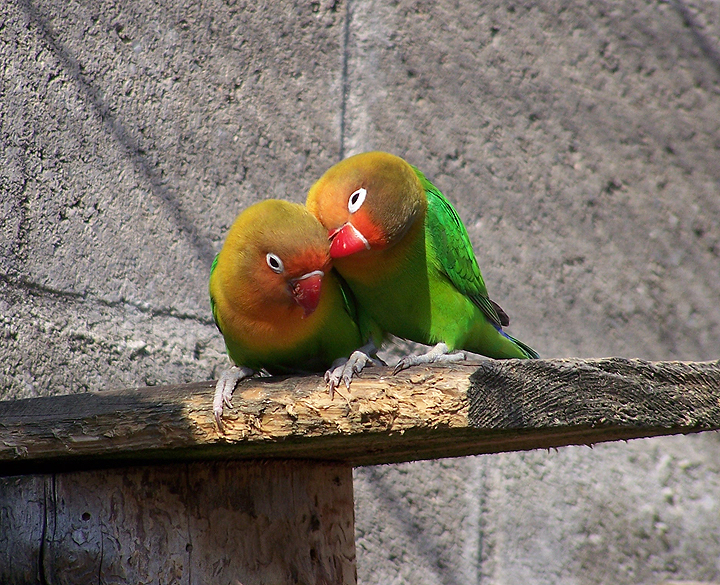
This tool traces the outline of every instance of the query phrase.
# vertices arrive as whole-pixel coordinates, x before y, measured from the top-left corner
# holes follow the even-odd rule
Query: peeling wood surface
[[[356,583],[352,473],[350,465],[295,461],[275,462],[207,462],[10,477],[0,479],[0,581],[4,585],[102,583],[140,583],[237,584],[249,585],[313,583],[352,585]]]
[[[130,463],[222,458],[292,458],[339,461],[360,465],[549,447],[716,429],[720,428],[720,362],[651,362],[614,358],[593,360],[510,360],[406,370],[395,376],[386,368],[372,368],[331,401],[320,376],[252,379],[241,382],[235,392],[233,409],[226,413],[226,434],[219,433],[212,418],[213,382],[0,402],[0,474],[29,473],[71,466],[78,468]]]

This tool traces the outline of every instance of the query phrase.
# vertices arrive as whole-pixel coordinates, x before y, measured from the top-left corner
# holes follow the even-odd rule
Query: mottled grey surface
[[[211,322],[206,293],[207,269],[235,215],[252,202],[273,196],[302,201],[313,180],[340,157],[373,148],[389,150],[419,166],[456,205],[467,226],[491,294],[511,316],[511,332],[549,357],[615,356],[706,361],[720,356],[720,3],[710,0],[692,2],[357,2],[139,2],[130,3],[9,0],[0,9],[0,399],[215,378],[226,365],[222,341]],[[362,584],[647,584],[670,580],[720,581],[720,450],[716,433],[597,446],[357,469],[356,486],[359,579]]]
[[[206,285],[210,264],[236,214],[254,200],[284,196],[303,202],[307,177],[318,175],[337,158],[341,76],[341,13],[285,3],[269,10],[253,5],[230,7],[221,2],[169,3],[138,2],[120,9],[115,3],[63,2],[8,2],[2,9],[2,207],[5,218],[0,242],[3,331],[10,359],[3,360],[1,397],[40,395],[97,388],[188,381],[212,377],[218,364],[225,368],[223,344],[211,322]]]

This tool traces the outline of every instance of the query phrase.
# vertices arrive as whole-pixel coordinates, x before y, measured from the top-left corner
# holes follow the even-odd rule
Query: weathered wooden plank
[[[47,519],[45,502],[48,492],[51,488],[51,477],[44,475],[27,475],[0,478],[0,582],[4,585],[24,585],[43,582],[41,575],[42,563],[41,557],[42,549],[40,544],[47,529]],[[23,539],[17,539],[19,531],[23,531]]]
[[[196,463],[83,471],[37,476],[4,477],[0,482],[0,502],[4,511],[0,541],[0,580],[3,584],[150,583],[228,584],[241,582],[245,585],[315,583],[351,585],[356,582],[352,472],[350,465],[318,462],[229,462],[196,462]]]
[[[95,466],[119,463],[216,458],[294,458],[341,461],[359,465],[547,447],[716,429],[720,428],[720,362],[652,362],[615,358],[592,360],[490,360],[479,364],[410,369],[395,376],[386,368],[373,368],[331,401],[320,377],[250,379],[241,383],[235,393],[234,408],[227,413],[225,435],[217,431],[212,415],[213,382],[206,383],[0,402],[0,474],[31,472],[61,466]]]

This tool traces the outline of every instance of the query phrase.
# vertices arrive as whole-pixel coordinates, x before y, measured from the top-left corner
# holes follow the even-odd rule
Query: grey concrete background
[[[206,291],[208,267],[236,213],[251,203],[272,196],[301,202],[314,179],[341,157],[372,148],[390,150],[419,166],[456,205],[471,235],[490,293],[512,317],[510,331],[549,357],[614,355],[652,359],[710,360],[720,357],[720,6],[716,0],[657,2],[377,2],[148,2],[8,1],[0,9],[0,399],[215,378],[226,365],[222,341],[211,322]],[[720,442],[716,433],[606,445],[357,469],[355,474],[359,578],[361,584],[648,584],[671,580],[720,581]]]

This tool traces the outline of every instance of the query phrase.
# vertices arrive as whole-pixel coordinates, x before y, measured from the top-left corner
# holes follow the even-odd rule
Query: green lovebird
[[[374,360],[368,355],[376,351],[371,338],[380,344],[382,334],[369,318],[360,313],[351,292],[332,269],[327,232],[303,205],[277,200],[266,200],[249,207],[238,216],[211,268],[209,288],[213,318],[224,338],[228,354],[235,366],[224,372],[217,383],[213,408],[220,429],[224,406],[231,406],[230,398],[238,381],[260,369],[272,374],[328,370],[325,375],[332,392],[341,379],[349,386],[352,375]]]
[[[400,361],[395,371],[421,363],[457,361],[465,356],[448,352],[463,349],[494,358],[538,358],[536,351],[502,330],[510,323],[507,314],[489,297],[466,230],[454,208],[437,188],[417,169],[399,157],[383,152],[368,152],[348,158],[330,168],[310,189],[306,205],[328,231],[331,241],[330,252],[335,268],[347,282],[360,303],[383,330],[396,336],[436,347],[423,356],[407,356]]]

